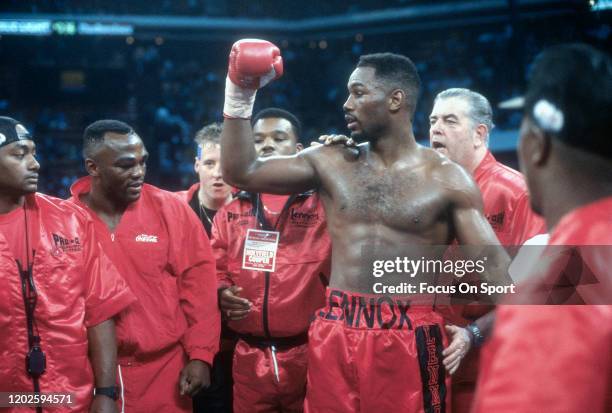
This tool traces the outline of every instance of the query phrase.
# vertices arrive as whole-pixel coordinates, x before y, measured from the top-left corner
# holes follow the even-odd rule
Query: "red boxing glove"
[[[238,86],[248,89],[258,89],[273,80],[281,77],[283,73],[283,63],[279,48],[268,41],[256,39],[244,39],[238,41],[234,44],[230,53],[228,75],[232,82]]]
[[[226,85],[224,111],[224,116],[228,118],[236,118],[249,119],[252,114],[256,91],[271,81],[282,76],[283,70],[283,64],[279,48],[268,41],[256,39],[243,39],[233,45],[229,58],[228,76],[226,80]]]

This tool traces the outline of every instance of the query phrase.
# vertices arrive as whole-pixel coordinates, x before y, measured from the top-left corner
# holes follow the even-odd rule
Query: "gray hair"
[[[487,98],[482,95],[481,94],[465,88],[451,88],[438,93],[436,97],[435,96],[434,105],[439,99],[456,98],[460,98],[465,100],[469,106],[469,111],[468,115],[476,125],[483,124],[487,127],[488,132],[485,138],[485,143],[488,147],[489,134],[495,126],[493,122],[492,108]]]

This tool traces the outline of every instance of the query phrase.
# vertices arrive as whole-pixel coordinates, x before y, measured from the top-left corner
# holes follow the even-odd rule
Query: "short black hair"
[[[421,85],[421,81],[417,69],[412,60],[405,56],[399,54],[389,53],[376,53],[374,54],[362,55],[357,63],[357,67],[369,67],[374,68],[376,77],[380,79],[392,89],[401,89],[406,95],[407,100],[411,107],[411,114],[414,114]]]
[[[302,129],[301,123],[297,117],[293,114],[286,110],[278,108],[272,107],[271,108],[267,108],[260,111],[253,117],[252,122],[253,127],[260,119],[274,118],[278,118],[285,119],[290,122],[294,130],[294,133],[296,138],[296,142],[300,142],[300,140]]]
[[[87,126],[83,135],[83,155],[85,158],[90,157],[98,145],[103,142],[105,133],[130,134],[135,133],[132,127],[126,123],[118,120],[108,119],[96,121]]]
[[[612,145],[610,145],[610,119],[612,119],[612,60],[609,55],[589,45],[576,43],[553,46],[545,50],[534,61],[524,104],[525,115],[532,119],[544,131],[569,145],[612,159]]]

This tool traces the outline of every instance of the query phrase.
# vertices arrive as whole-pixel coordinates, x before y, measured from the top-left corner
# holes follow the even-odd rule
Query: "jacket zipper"
[[[270,276],[270,272],[265,272],[265,279],[264,296],[262,313],[263,321],[263,325],[264,333],[267,338],[271,338],[271,335],[269,329],[268,309],[269,301]]]
[[[260,194],[257,194],[255,198],[256,206],[255,205],[256,213],[256,219],[264,230],[270,230],[275,231],[290,205],[295,201],[296,197],[295,195],[291,195],[287,200],[280,213],[273,228],[265,219],[265,216],[263,210],[264,209],[259,207],[263,205]],[[262,312],[264,334],[268,338],[272,338],[269,328],[269,306],[270,272],[264,272],[264,296]],[[258,211],[262,215],[258,216]]]

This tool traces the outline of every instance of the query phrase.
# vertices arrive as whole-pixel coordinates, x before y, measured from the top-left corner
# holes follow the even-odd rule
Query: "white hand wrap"
[[[245,89],[236,85],[226,76],[225,100],[223,112],[225,117],[230,118],[250,119],[251,118],[257,90]]]

